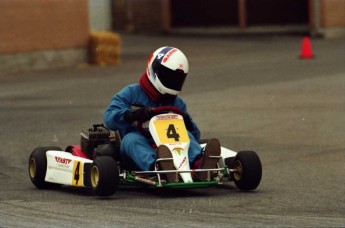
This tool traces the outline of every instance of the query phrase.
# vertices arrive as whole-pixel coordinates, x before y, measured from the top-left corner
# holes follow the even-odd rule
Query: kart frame
[[[262,172],[262,167],[261,162],[256,152],[252,151],[242,151],[236,152],[221,146],[221,155],[212,157],[218,159],[217,167],[209,169],[161,170],[159,169],[158,162],[166,160],[171,160],[174,158],[163,158],[157,159],[153,171],[130,171],[123,168],[119,158],[114,157],[116,147],[111,145],[116,144],[118,148],[121,141],[117,130],[114,135],[109,135],[106,142],[95,147],[94,152],[101,146],[106,145],[111,147],[91,157],[85,154],[80,145],[75,145],[69,146],[64,150],[58,147],[37,147],[30,155],[28,165],[29,176],[33,184],[38,188],[42,189],[57,188],[63,185],[90,188],[99,196],[110,196],[115,193],[119,185],[130,185],[151,186],[159,188],[200,188],[223,184],[225,182],[233,181],[240,190],[250,191],[256,189],[261,180]],[[206,181],[181,181],[181,174],[189,174],[192,178],[201,172],[207,172],[207,177]],[[176,182],[168,182],[161,176],[168,173],[175,173]],[[206,143],[201,143],[200,146],[205,147]],[[111,132],[102,125],[109,133]],[[164,110],[160,107],[159,111]],[[141,122],[138,126],[142,127]]]

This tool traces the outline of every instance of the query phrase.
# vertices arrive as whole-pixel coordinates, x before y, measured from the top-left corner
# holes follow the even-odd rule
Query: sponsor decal
[[[173,114],[171,115],[157,116],[156,116],[158,120],[164,120],[177,119],[177,116],[179,115]]]
[[[171,55],[177,51],[177,49],[173,49],[167,53],[163,59],[163,61],[164,63],[168,61],[168,60],[171,56]]]
[[[179,153],[177,154],[181,155],[182,151],[184,151],[184,149],[179,147],[175,148],[174,147],[173,152]]]
[[[73,160],[69,159],[60,157],[56,156],[55,155],[55,159],[57,163],[64,164],[68,164]]]
[[[179,170],[181,168],[186,161],[187,159],[185,156],[184,158],[180,164],[178,168]]]

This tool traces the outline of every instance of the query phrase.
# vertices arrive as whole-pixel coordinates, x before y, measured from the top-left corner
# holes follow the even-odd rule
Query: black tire
[[[99,156],[101,157],[96,157],[91,167],[90,174],[90,180],[91,186],[96,195],[103,196],[109,196],[113,195],[116,191],[118,186],[119,180],[119,172],[118,167],[116,162],[112,157],[106,156]]]
[[[252,190],[256,189],[260,183],[262,176],[262,167],[261,162],[256,152],[252,151],[241,151],[236,154],[236,155],[231,168],[237,171],[231,173],[231,177],[234,181],[236,186],[241,190],[249,191]]]
[[[28,167],[29,175],[32,182],[38,189],[52,189],[60,187],[61,185],[59,184],[47,182],[45,180],[46,171],[47,167],[47,161],[46,152],[49,150],[56,150],[61,151],[61,148],[53,146],[51,147],[39,147],[35,149],[34,149],[29,158]]]

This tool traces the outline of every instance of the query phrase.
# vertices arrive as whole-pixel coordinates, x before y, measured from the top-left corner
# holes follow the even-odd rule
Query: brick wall
[[[87,47],[89,37],[88,18],[88,9],[87,0],[0,0],[0,53],[9,53],[44,50]]]
[[[321,0],[320,5],[320,14],[321,20],[320,22],[322,27],[328,28],[329,27],[345,27],[345,1],[343,0]]]

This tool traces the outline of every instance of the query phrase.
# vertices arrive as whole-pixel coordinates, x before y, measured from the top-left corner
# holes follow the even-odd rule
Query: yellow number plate
[[[83,186],[83,162],[78,161],[74,161],[73,171],[72,176],[72,185],[75,186]]]
[[[158,117],[154,122],[154,126],[158,135],[159,140],[162,144],[181,143],[185,143],[189,142],[189,137],[183,119],[181,119],[177,118],[177,115],[168,115],[166,116]]]

